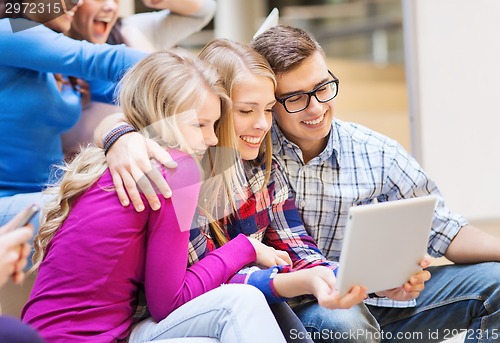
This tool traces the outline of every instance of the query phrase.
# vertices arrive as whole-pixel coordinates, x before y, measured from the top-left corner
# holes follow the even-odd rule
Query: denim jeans
[[[371,312],[379,322],[383,333],[381,342],[439,342],[461,332],[465,332],[465,342],[500,342],[500,263],[494,262],[470,265],[451,265],[432,267],[428,268],[432,275],[431,279],[425,284],[425,289],[417,299],[417,306],[413,308],[400,309],[369,306]]]
[[[452,265],[432,267],[428,268],[432,275],[431,279],[425,285],[425,289],[417,299],[417,306],[410,308],[392,308],[368,306],[370,313],[364,312],[364,305],[345,310],[329,310],[322,308],[315,303],[293,309],[311,334],[318,333],[314,338],[314,342],[355,342],[358,332],[366,337],[358,337],[360,342],[439,342],[465,331],[465,342],[487,343],[500,341],[500,262],[491,262],[471,265]],[[374,316],[382,329],[377,333],[377,324],[373,323]]]
[[[379,336],[379,325],[370,313],[368,309],[364,304],[360,304],[349,309],[340,309],[332,310],[319,306],[317,302],[312,302],[299,305],[293,308],[294,311],[300,319],[315,343],[328,343],[339,342],[346,343],[351,342],[362,343],[377,342],[379,341],[373,338]]]
[[[39,192],[33,193],[24,193],[6,197],[0,197],[0,227],[8,222],[18,213],[22,211],[32,204],[37,204],[42,207],[50,197]],[[35,235],[38,231],[39,227],[39,214],[36,214],[30,222],[35,228]]]
[[[17,214],[33,204],[38,204],[42,208],[51,197],[50,195],[46,195],[39,192],[33,193],[24,193],[6,197],[0,197],[0,226],[4,225],[12,219]],[[34,234],[30,240],[30,243],[32,247],[32,251],[28,259],[28,263],[24,270],[28,270],[32,266],[33,242],[33,238],[38,232],[40,224],[40,213],[38,213],[31,219],[30,223],[34,228]]]
[[[158,323],[149,318],[137,324],[133,329],[128,341],[134,343],[145,342],[169,338],[192,337],[206,337],[215,338],[224,343],[232,343],[269,342],[284,343],[285,339],[262,293],[256,288],[249,285],[233,284],[231,285],[224,285],[206,293],[188,302],[174,311],[166,318]]]

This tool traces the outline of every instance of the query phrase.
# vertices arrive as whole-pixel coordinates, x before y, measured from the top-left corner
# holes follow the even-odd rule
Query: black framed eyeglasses
[[[338,92],[339,79],[329,70],[328,71],[329,74],[333,79],[319,85],[309,92],[299,92],[285,96],[286,97],[280,98],[276,97],[277,102],[281,103],[285,109],[289,113],[296,113],[306,109],[310,103],[311,96],[314,96],[318,102],[323,103],[330,101],[337,96]]]

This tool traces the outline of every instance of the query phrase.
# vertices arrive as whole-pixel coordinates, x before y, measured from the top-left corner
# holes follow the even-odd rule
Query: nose
[[[271,121],[272,120],[268,120],[268,119],[265,112],[259,112],[256,117],[255,120],[253,127],[260,130],[267,131],[270,129]]]
[[[210,130],[204,137],[205,145],[208,147],[212,146],[216,146],[218,142],[218,139],[213,130]]]
[[[115,0],[105,0],[104,4],[103,9],[109,11],[111,10],[115,10],[117,7],[117,2],[116,4]]]
[[[308,106],[306,110],[311,113],[315,113],[313,114],[319,113],[323,111],[323,104],[318,101],[315,96],[311,96],[309,105]]]

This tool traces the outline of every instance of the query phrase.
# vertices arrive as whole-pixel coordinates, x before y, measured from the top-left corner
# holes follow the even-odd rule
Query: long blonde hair
[[[208,62],[216,67],[222,81],[224,87],[230,98],[232,98],[234,88],[244,79],[247,74],[251,74],[257,76],[266,77],[272,81],[275,89],[277,85],[275,75],[266,59],[250,47],[240,43],[225,39],[215,39],[208,43],[202,50],[199,55],[201,59]],[[265,180],[262,188],[266,187],[270,177],[272,154],[272,146],[271,131],[266,134],[264,141],[259,150],[259,156],[254,162],[260,165],[265,163],[266,167]]]
[[[168,51],[155,52],[139,62],[125,74],[122,80],[119,96],[119,101],[128,122],[138,130],[147,130],[146,135],[165,146],[175,147],[186,151],[187,144],[176,128],[175,120],[165,120],[173,115],[196,107],[202,104],[209,91],[215,94],[221,99],[221,123],[231,119],[230,109],[231,103],[220,81],[216,69],[185,50],[176,49]],[[67,218],[75,200],[99,179],[107,168],[103,150],[92,145],[83,149],[70,164],[61,167],[65,174],[58,184],[47,189],[46,192],[55,196],[47,205],[42,216],[42,222],[39,232],[34,241],[35,252],[31,272],[37,269],[45,256],[46,247]],[[226,139],[226,144],[235,144],[231,136]]]
[[[250,47],[236,42],[225,39],[215,39],[208,43],[202,50],[199,55],[201,59],[208,62],[216,67],[222,81],[222,83],[228,95],[232,97],[234,88],[249,74],[268,78],[272,81],[275,89],[277,85],[275,75],[265,58]],[[264,139],[264,144],[260,145],[259,156],[252,162],[257,165],[265,164],[265,177],[261,189],[266,188],[271,174],[272,154],[272,143],[271,132],[268,132]],[[212,222],[211,230],[220,246],[227,242],[227,237],[220,226]],[[234,125],[225,129],[234,133]]]

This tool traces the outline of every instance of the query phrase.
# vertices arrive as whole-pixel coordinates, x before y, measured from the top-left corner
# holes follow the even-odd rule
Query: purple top
[[[109,170],[76,201],[68,217],[49,244],[29,300],[22,311],[22,319],[37,329],[43,338],[50,342],[69,342],[88,341],[91,336],[93,342],[112,342],[125,339],[130,331],[139,287],[144,284],[149,310],[157,322],[186,302],[222,284],[245,265],[255,260],[255,251],[251,243],[243,236],[238,237],[210,254],[197,264],[187,268],[189,230],[197,203],[200,176],[198,167],[191,157],[173,149],[170,153],[178,163],[178,167],[172,170],[161,167],[161,172],[173,190],[172,199],[165,199],[160,196],[161,208],[157,211],[152,211],[143,195],[143,200],[147,207],[143,212],[137,213],[132,206],[122,207],[113,189],[112,179]]]

